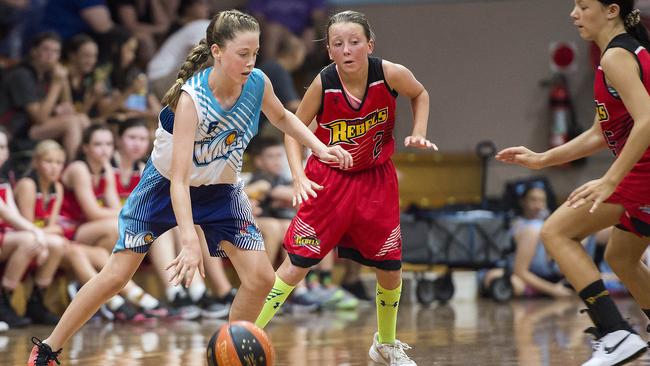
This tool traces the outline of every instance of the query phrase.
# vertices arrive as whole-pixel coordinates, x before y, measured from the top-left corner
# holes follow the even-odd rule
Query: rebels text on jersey
[[[379,165],[388,160],[394,151],[394,141],[392,133],[395,121],[395,100],[397,96],[397,92],[391,89],[384,78],[381,58],[370,57],[367,83],[365,94],[358,109],[353,107],[348,100],[334,63],[321,70],[320,75],[323,89],[322,96],[322,104],[317,116],[318,125],[315,134],[323,143],[329,146],[338,145],[347,150],[353,156],[354,166],[350,171],[358,171]],[[331,167],[336,167],[339,163],[330,163]]]

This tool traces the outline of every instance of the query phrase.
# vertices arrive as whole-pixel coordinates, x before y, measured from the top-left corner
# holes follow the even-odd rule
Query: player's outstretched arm
[[[322,161],[331,162],[339,162],[341,169],[346,169],[351,166],[352,160],[351,156],[348,152],[337,146],[333,147],[329,147],[322,143],[294,114],[286,110],[275,94],[270,81],[265,74],[265,88],[262,109],[269,121],[284,132],[290,135],[304,145],[310,148],[315,155],[319,157]]]
[[[495,158],[500,161],[505,163],[518,165],[532,169],[539,169],[567,163],[590,155],[607,147],[602,135],[597,116],[592,127],[570,141],[562,145],[546,151],[542,153],[535,152],[523,146],[511,147],[502,150],[496,154]]]

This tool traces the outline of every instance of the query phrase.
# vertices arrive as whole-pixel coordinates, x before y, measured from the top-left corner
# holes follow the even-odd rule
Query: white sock
[[[145,293],[141,298],[139,303],[137,304],[141,307],[146,310],[150,310],[155,308],[159,306],[160,302],[154,297],[151,295],[147,293]]]
[[[201,299],[201,298],[204,294],[206,290],[206,287],[204,283],[200,281],[193,281],[188,290],[189,295],[193,302],[196,302]]]
[[[127,297],[132,303],[137,305],[141,307],[146,310],[153,309],[159,305],[159,301],[152,296],[144,292],[143,288],[135,287],[127,293]]]
[[[125,301],[121,296],[117,295],[115,295],[107,302],[108,306],[111,311],[115,311],[125,303]]]
[[[185,294],[182,287],[179,285],[177,286],[168,286],[165,291],[166,293],[166,297],[169,302],[173,302],[173,301],[176,297],[177,294],[180,294],[181,297],[185,297]]]

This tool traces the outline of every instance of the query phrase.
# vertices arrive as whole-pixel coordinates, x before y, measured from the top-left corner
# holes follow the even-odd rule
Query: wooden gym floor
[[[580,303],[577,299],[563,301],[545,300],[514,300],[505,304],[497,304],[490,300],[478,300],[454,301],[447,305],[435,304],[428,308],[408,304],[400,306],[398,323],[398,338],[414,347],[408,353],[420,366],[425,365],[579,365],[590,356],[589,337],[581,332],[590,325],[586,315],[578,314]],[[222,322],[208,321],[193,322],[181,321],[169,322],[161,321],[145,324],[126,324],[95,321],[86,325],[67,345],[60,359],[63,365],[118,365],[123,366],[150,365],[154,366],[205,365],[205,345],[211,335]],[[285,315],[275,319],[267,329],[276,351],[278,366],[373,365],[367,354],[376,325],[374,307],[367,304],[352,312],[327,312],[320,314]],[[0,333],[0,365],[24,365],[31,347],[30,336],[47,337],[50,327],[34,326],[29,328]],[[618,303],[624,315],[640,328],[640,334],[647,338],[645,327],[646,321],[631,299],[619,299]],[[632,365],[650,365],[650,355],[646,355]]]

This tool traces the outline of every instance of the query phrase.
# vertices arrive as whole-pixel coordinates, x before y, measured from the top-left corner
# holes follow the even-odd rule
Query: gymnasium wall
[[[499,148],[514,145],[525,145],[539,152],[547,147],[548,124],[547,91],[539,86],[541,80],[550,77],[548,44],[554,41],[573,41],[578,47],[578,69],[569,75],[570,86],[576,105],[580,124],[586,128],[593,123],[592,78],[588,57],[588,45],[580,39],[569,16],[574,2],[569,0],[506,0],[500,1],[415,4],[408,1],[398,5],[358,5],[353,8],[366,13],[377,36],[376,55],[408,66],[429,91],[431,98],[431,112],[429,126],[429,137],[438,144],[442,151],[472,153],[478,140],[492,139]],[[569,169],[553,168],[540,172],[550,176],[558,194],[564,196],[580,183],[598,176],[607,169],[612,159],[606,152],[588,160],[586,166]],[[503,165],[492,160],[488,172],[488,193],[499,196],[505,180],[517,177],[540,173]],[[396,136],[399,142],[410,132],[411,120],[407,101],[400,98]]]

